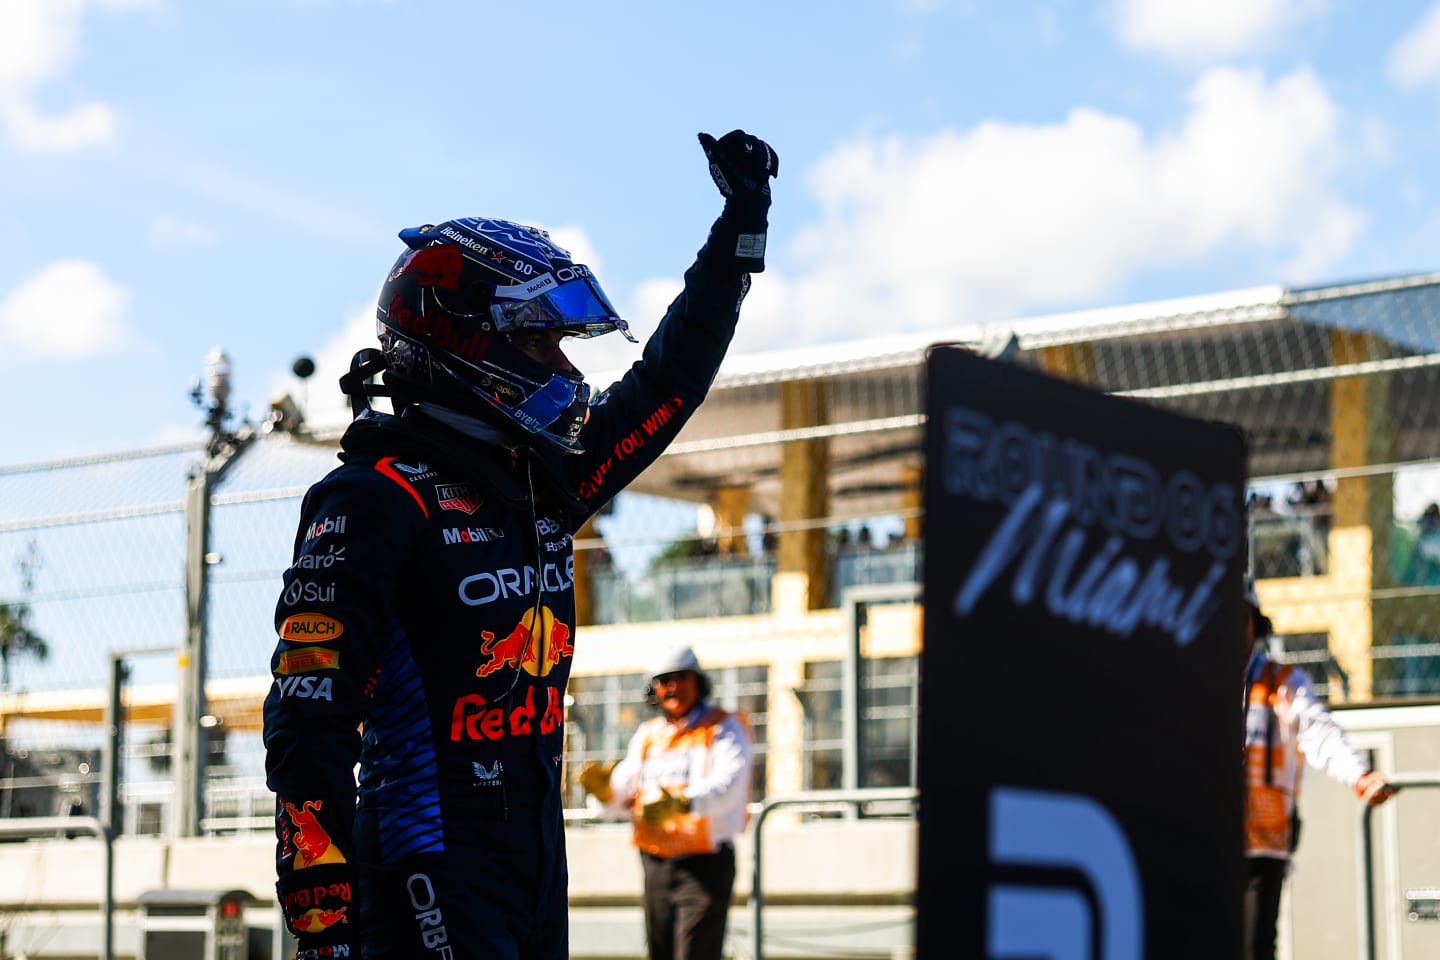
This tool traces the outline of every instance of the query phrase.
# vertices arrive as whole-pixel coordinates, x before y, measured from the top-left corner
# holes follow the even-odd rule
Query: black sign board
[[[916,947],[919,957],[1090,957],[1099,960],[1221,960],[1239,956],[1242,870],[1241,682],[1244,656],[1243,619],[1245,447],[1238,430],[1105,394],[957,348],[936,347],[928,360],[924,572],[925,618],[919,741],[920,831]]]

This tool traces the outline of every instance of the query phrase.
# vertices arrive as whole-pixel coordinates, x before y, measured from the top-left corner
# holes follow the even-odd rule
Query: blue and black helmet
[[[557,330],[574,337],[591,337],[617,330],[635,340],[587,266],[577,263],[542,230],[509,221],[484,218],[460,218],[440,224],[404,229],[399,235],[406,245],[383,284],[377,308],[377,330],[384,358],[385,381],[402,401],[434,403],[520,431],[522,437],[536,437],[566,452],[580,452],[579,434],[587,416],[589,389],[578,370],[560,372],[523,354],[510,339],[524,330]]]

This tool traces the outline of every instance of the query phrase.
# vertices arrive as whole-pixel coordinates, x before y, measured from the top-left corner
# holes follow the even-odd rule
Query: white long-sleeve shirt
[[[1290,854],[1290,818],[1294,811],[1303,772],[1301,757],[1339,782],[1352,788],[1369,767],[1315,692],[1306,673],[1297,667],[1274,662],[1257,647],[1246,670],[1247,696],[1245,750],[1246,782],[1246,833],[1247,855],[1288,858]],[[1273,732],[1268,732],[1272,712],[1274,717]]]
[[[637,824],[637,845],[646,848],[638,815],[641,806],[660,798],[662,788],[690,802],[690,817],[702,824],[712,851],[744,830],[751,783],[752,741],[743,718],[703,702],[675,722],[661,715],[643,723],[631,740],[626,755],[611,773],[612,798],[602,806],[606,814],[617,817],[629,812]]]

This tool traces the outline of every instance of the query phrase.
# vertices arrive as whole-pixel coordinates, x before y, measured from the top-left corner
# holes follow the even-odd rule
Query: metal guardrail
[[[101,839],[104,847],[104,889],[102,906],[104,934],[102,960],[114,960],[114,864],[112,831],[96,817],[65,817],[12,818],[0,820],[0,839],[9,838],[29,839],[57,834],[86,833]]]
[[[1359,874],[1358,895],[1358,908],[1360,924],[1359,951],[1360,960],[1375,960],[1374,882],[1371,861],[1372,843],[1371,816],[1376,808],[1362,802],[1359,817],[1359,831],[1357,843],[1357,863]],[[1387,777],[1388,782],[1403,792],[1417,788],[1440,787],[1440,780],[1431,775],[1423,776],[1399,774]],[[1394,803],[1398,799],[1398,795],[1388,802]]]
[[[871,803],[890,801],[909,801],[913,805],[920,797],[917,789],[878,788],[812,791],[773,797],[764,800],[753,820],[752,835],[752,877],[750,895],[750,906],[752,925],[752,960],[763,960],[763,911],[764,901],[762,879],[762,828],[769,813],[782,807],[811,812],[857,809]]]

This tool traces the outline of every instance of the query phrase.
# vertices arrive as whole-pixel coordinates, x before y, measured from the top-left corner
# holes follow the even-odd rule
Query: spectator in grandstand
[[[1332,499],[1330,490],[1323,480],[1308,480],[1293,482],[1287,494],[1287,503],[1298,513],[1323,514],[1327,513]]]
[[[774,518],[767,515],[761,515],[761,522],[762,527],[761,536],[761,551],[767,555],[773,555],[778,548],[779,539]]]
[[[1440,584],[1440,505],[1432,502],[1426,506],[1418,521],[1404,579],[1409,584],[1431,586]]]
[[[642,858],[646,931],[649,960],[720,960],[736,868],[732,838],[744,829],[751,782],[752,743],[744,718],[726,711],[709,701],[711,682],[690,647],[679,646],[667,651],[650,672],[646,698],[662,712],[639,727],[623,760],[604,764],[586,763],[579,775],[580,784],[607,815],[628,814],[633,822],[633,840]]]
[[[1247,882],[1244,898],[1244,957],[1248,960],[1274,960],[1276,928],[1283,881],[1300,832],[1297,804],[1302,758],[1354,790],[1359,798],[1373,806],[1385,802],[1396,791],[1381,774],[1370,770],[1312,688],[1308,676],[1298,667],[1278,663],[1269,656],[1266,639],[1273,633],[1271,621],[1262,612],[1252,584],[1247,583],[1246,647],[1250,654],[1245,673],[1245,831]]]
[[[361,350],[342,382],[357,416],[342,440],[342,464],[308,490],[275,615],[279,638],[264,718],[268,786],[277,794],[277,891],[287,924],[298,940],[300,957],[562,960],[569,955],[566,862],[561,790],[563,707],[574,644],[573,540],[575,532],[661,453],[704,399],[731,340],[752,272],[761,271],[775,154],[764,142],[737,129],[721,138],[699,135],[725,206],[639,361],[595,401],[560,347],[563,339],[627,330],[592,274],[540,230],[508,221],[468,217],[401,231],[406,248],[384,279],[377,314],[381,350]],[[392,414],[369,408],[375,395],[391,397]]]
[[[1277,516],[1273,503],[1273,495],[1267,492],[1252,491],[1248,496],[1247,503],[1247,510],[1252,518],[1267,519]]]

